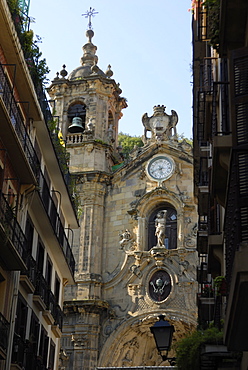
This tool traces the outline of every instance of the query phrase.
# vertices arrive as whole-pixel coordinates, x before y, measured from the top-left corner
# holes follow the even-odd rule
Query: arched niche
[[[168,211],[168,227],[167,232],[172,238],[176,238],[176,242],[171,242],[168,249],[175,249],[171,247],[175,246],[178,249],[184,248],[184,237],[183,233],[184,223],[184,205],[180,197],[167,189],[162,188],[158,188],[145,194],[140,200],[136,206],[135,212],[136,212],[138,223],[138,235],[137,242],[139,250],[149,250],[156,245],[154,219],[157,213],[167,207]],[[154,237],[150,234],[154,233]]]
[[[105,342],[99,356],[98,367],[118,367],[145,366],[166,366],[170,363],[163,361],[157,350],[153,335],[151,333],[150,328],[158,320],[158,316],[165,311],[158,311],[154,310],[141,315],[135,316],[122,321],[122,324],[115,327],[114,323],[110,321],[106,322],[103,328],[103,331],[105,335]],[[179,312],[167,310],[166,319],[175,327],[175,331],[171,348],[170,356],[175,356],[173,345],[178,339],[194,328],[196,324],[193,320]],[[169,319],[173,315],[174,320]],[[175,320],[176,315],[179,318]]]
[[[81,102],[76,101],[70,105],[67,111],[68,122],[69,122],[68,126],[72,124],[72,121],[74,117],[80,117],[82,120],[82,125],[85,130],[86,112],[86,105]]]
[[[173,205],[167,202],[162,202],[157,205],[150,213],[147,218],[148,223],[147,232],[148,232],[147,239],[148,240],[147,247],[148,250],[157,245],[157,238],[155,234],[156,228],[155,223],[158,213],[165,210],[166,212],[166,220],[165,233],[164,244],[167,249],[177,249],[177,212]]]

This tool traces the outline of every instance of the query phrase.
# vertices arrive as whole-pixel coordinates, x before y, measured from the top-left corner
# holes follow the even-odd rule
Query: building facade
[[[248,95],[247,84],[248,62],[248,17],[248,6],[247,1],[238,0],[234,2],[228,0],[202,3],[196,0],[193,5],[193,70],[194,82],[193,93],[195,189],[195,193],[198,198],[199,227],[197,239],[197,247],[200,259],[198,278],[200,288],[199,299],[199,319],[202,325],[208,324],[212,320],[219,328],[224,318],[224,343],[229,352],[236,351],[243,353],[240,367],[235,368],[247,369],[248,364],[247,359],[248,344],[247,339],[247,282],[248,202],[248,168],[247,103]],[[204,301],[204,289],[212,285],[214,281],[218,281],[214,288],[217,294]]]
[[[75,263],[71,248],[71,228],[77,228],[77,219],[68,188],[68,171],[61,166],[62,160],[54,149],[59,142],[49,129],[49,122],[53,121],[45,95],[38,79],[34,85],[29,69],[32,59],[27,60],[24,47],[21,43],[27,31],[21,27],[21,13],[11,13],[7,2],[3,0],[0,3],[0,128],[0,296],[0,369],[57,369],[59,365],[61,335],[63,312],[64,288],[67,283],[72,284],[74,280],[74,271]],[[32,72],[34,78],[35,67]]]
[[[158,354],[149,328],[161,313],[175,328],[175,341],[197,325],[196,296],[197,289],[196,274],[197,254],[196,250],[197,212],[193,188],[193,161],[192,148],[186,141],[178,142],[176,128],[178,116],[174,110],[167,114],[164,106],[155,106],[151,117],[146,113],[141,117],[144,128],[143,147],[132,150],[129,160],[124,161],[118,142],[118,123],[123,110],[127,105],[119,86],[112,77],[113,73],[110,66],[105,73],[97,65],[96,47],[92,42],[94,32],[90,28],[86,33],[88,40],[84,46],[80,66],[68,75],[64,65],[62,70],[52,82],[48,90],[51,99],[55,101],[56,114],[60,117],[60,129],[70,155],[70,170],[75,178],[80,211],[80,229],[74,232],[74,243],[73,252],[76,260],[75,283],[66,288],[64,307],[64,320],[62,346],[66,355],[60,369],[93,369],[97,367],[117,367],[169,365]]]

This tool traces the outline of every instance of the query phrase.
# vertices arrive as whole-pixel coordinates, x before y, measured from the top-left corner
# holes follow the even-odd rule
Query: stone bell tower
[[[75,285],[66,287],[65,300],[64,336],[61,343],[67,354],[62,362],[66,362],[67,368],[74,369],[84,368],[89,369],[95,366],[98,353],[99,332],[100,318],[108,310],[108,305],[102,298],[101,292],[102,278],[102,256],[104,209],[104,202],[107,186],[110,180],[112,167],[120,162],[121,158],[117,150],[118,121],[122,116],[121,110],[127,106],[125,98],[120,97],[121,89],[112,77],[113,73],[110,65],[105,73],[97,66],[98,58],[96,54],[97,47],[91,42],[94,35],[90,22],[86,34],[88,41],[83,47],[83,55],[81,59],[81,65],[68,75],[64,65],[62,70],[53,81],[48,90],[49,95],[55,102],[56,115],[59,116],[59,126],[67,150],[70,154],[70,171],[75,181],[75,190],[79,204],[80,229],[74,231],[74,246],[73,250],[76,262]]]

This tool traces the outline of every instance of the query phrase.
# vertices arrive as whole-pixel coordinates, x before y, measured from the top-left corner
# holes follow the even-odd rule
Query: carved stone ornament
[[[176,126],[178,121],[178,117],[177,113],[173,110],[171,111],[172,115],[165,114],[165,106],[158,105],[154,107],[154,114],[149,118],[146,112],[142,117],[142,122],[144,126],[144,137],[145,143],[147,140],[147,131],[151,131],[152,135],[151,140],[154,141],[164,141],[172,139],[177,141],[177,137]]]
[[[149,294],[152,300],[156,302],[160,302],[165,300],[169,295],[171,291],[171,279],[169,275],[166,271],[161,269],[162,270],[157,270],[152,276],[149,281],[149,289],[148,287]]]
[[[127,228],[125,231],[121,232],[119,232],[120,242],[119,240],[120,248],[121,249],[129,250],[131,251],[135,250],[135,245],[136,245],[135,241],[131,238],[131,234],[129,230]]]

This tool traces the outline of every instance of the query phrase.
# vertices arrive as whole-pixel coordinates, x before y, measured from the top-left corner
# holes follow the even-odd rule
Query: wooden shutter
[[[231,51],[230,64],[230,75],[231,97],[232,128],[233,140],[233,146],[238,146],[248,144],[248,48],[244,48],[235,50]]]
[[[236,185],[237,197],[237,208],[239,212],[240,224],[240,242],[248,241],[248,47],[231,51],[230,66],[231,105],[232,119],[233,153],[231,165],[234,171],[238,171],[236,175],[237,187]]]

